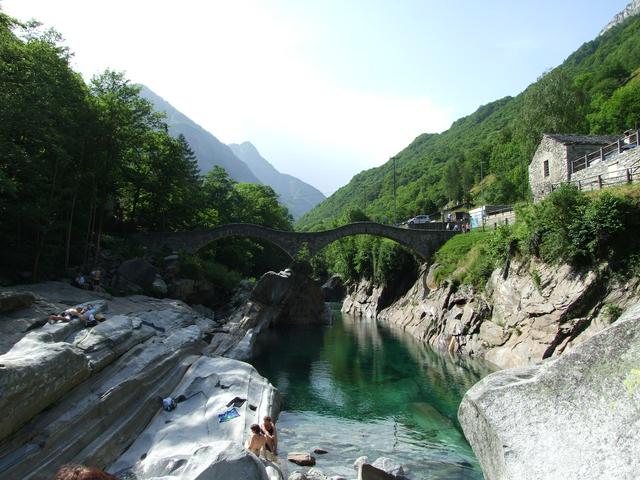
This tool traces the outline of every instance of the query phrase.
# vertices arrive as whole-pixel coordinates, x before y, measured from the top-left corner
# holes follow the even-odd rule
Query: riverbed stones
[[[287,460],[291,462],[300,466],[314,466],[316,463],[315,457],[308,453],[304,452],[290,452],[287,456]]]
[[[377,468],[370,464],[363,464],[360,469],[358,473],[358,480],[396,480],[397,477],[381,469]]]
[[[308,478],[304,473],[300,472],[293,472],[293,473],[289,475],[288,480],[308,480]]]
[[[372,466],[392,475],[397,478],[402,478],[404,475],[404,468],[396,461],[386,457],[380,457],[372,463]]]
[[[488,480],[549,480],[561,478],[565,480],[635,479],[640,465],[640,305],[636,304],[625,312],[613,325],[561,356],[536,365],[497,372],[488,376],[469,390],[461,403],[458,415],[464,431]]]

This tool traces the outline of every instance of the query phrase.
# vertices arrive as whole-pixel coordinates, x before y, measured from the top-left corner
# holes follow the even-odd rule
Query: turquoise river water
[[[320,328],[279,330],[264,336],[251,363],[279,389],[284,398],[284,406],[277,425],[279,432],[279,452],[282,457],[291,451],[308,451],[318,446],[328,450],[328,454],[316,455],[317,467],[328,476],[336,475],[351,479],[357,476],[351,464],[360,456],[365,455],[372,461],[381,456],[392,458],[404,466],[407,476],[412,479],[483,479],[482,473],[472,452],[461,431],[456,415],[462,395],[476,382],[492,370],[485,364],[438,353],[404,333],[379,325],[375,321],[349,317],[336,312],[336,318],[332,325]]]

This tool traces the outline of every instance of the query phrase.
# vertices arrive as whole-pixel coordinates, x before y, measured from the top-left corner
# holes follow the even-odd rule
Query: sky
[[[291,174],[330,194],[360,171],[383,164],[423,132],[443,132],[455,120],[476,110],[479,106],[508,95],[517,95],[547,70],[558,65],[583,43],[596,37],[604,25],[627,4],[625,0],[241,0],[0,0],[2,11],[21,20],[34,18],[62,33],[66,45],[74,52],[73,67],[87,79],[107,69],[123,71],[132,82],[144,84],[225,143],[249,141],[281,172]]]

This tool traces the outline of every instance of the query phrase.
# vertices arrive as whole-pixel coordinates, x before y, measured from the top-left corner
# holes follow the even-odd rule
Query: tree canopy
[[[0,218],[0,276],[12,277],[17,272],[24,272],[34,279],[50,273],[59,273],[72,265],[92,266],[99,256],[106,236],[137,231],[169,231],[212,227],[225,222],[254,222],[281,229],[292,229],[291,218],[271,188],[261,185],[236,184],[223,169],[216,167],[202,179],[194,155],[184,137],[171,137],[162,115],[154,111],[151,104],[140,96],[140,87],[131,83],[122,73],[109,70],[95,76],[88,85],[70,66],[71,55],[55,31],[42,29],[38,23],[21,24],[0,11]],[[255,269],[257,252],[264,250],[260,245],[247,242],[236,245],[236,256],[255,260],[245,264],[247,272]]]

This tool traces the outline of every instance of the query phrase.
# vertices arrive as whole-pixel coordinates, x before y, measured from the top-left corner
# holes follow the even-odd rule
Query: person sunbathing
[[[64,322],[69,322],[77,318],[83,321],[88,326],[95,326],[98,320],[103,321],[104,317],[98,314],[98,309],[89,303],[88,305],[84,306],[71,307],[60,314],[54,314],[49,316],[49,323],[54,323],[59,321]]]
[[[49,323],[62,322],[68,322],[74,319],[79,318],[84,320],[83,316],[86,312],[86,308],[81,306],[69,308],[59,314],[53,314],[49,316]]]
[[[245,445],[246,448],[257,456],[259,456],[262,449],[266,448],[266,439],[261,430],[260,426],[257,424],[253,424],[250,428],[251,432],[252,432],[250,437],[247,441]]]

